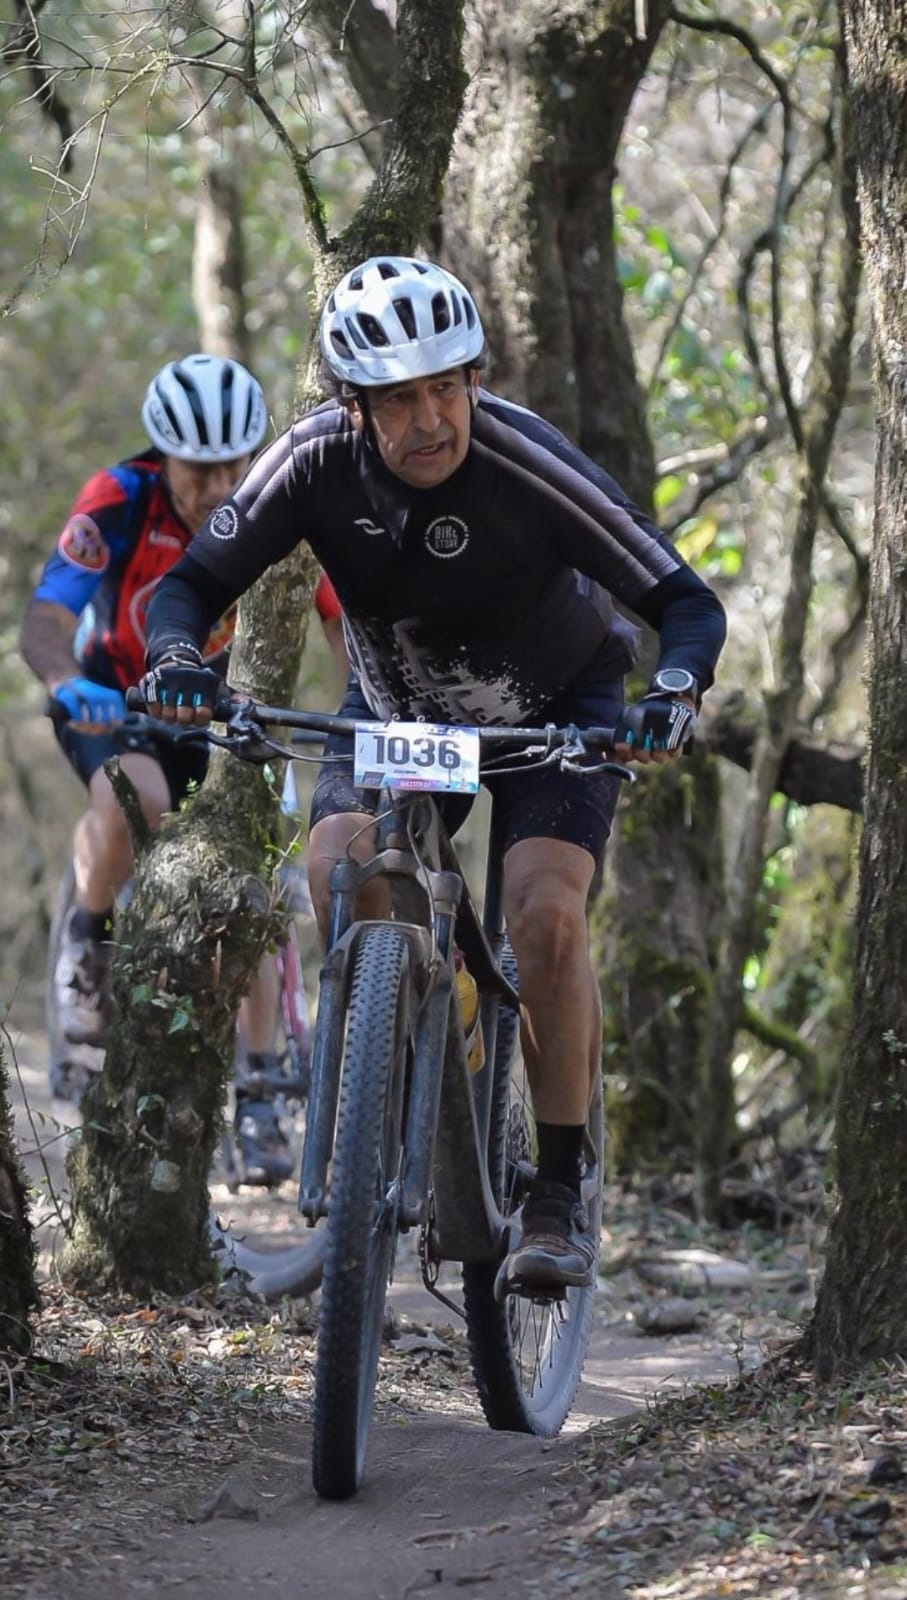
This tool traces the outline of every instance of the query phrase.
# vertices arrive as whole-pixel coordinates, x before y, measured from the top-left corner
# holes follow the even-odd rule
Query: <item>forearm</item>
[[[79,670],[73,651],[73,647],[78,624],[77,619],[66,607],[48,601],[32,600],[29,604],[20,634],[20,649],[25,662],[51,693],[63,682],[75,675]]]
[[[686,569],[681,569],[659,587],[651,597],[634,608],[642,618],[658,631],[660,639],[659,667],[682,666],[693,672],[702,691],[714,682],[714,669],[726,637],[726,618],[724,609],[714,592]]]
[[[149,666],[154,666],[175,648],[189,643],[201,651],[213,625],[237,597],[212,578],[192,558],[184,557],[161,581],[150,600],[146,619],[147,659]]]

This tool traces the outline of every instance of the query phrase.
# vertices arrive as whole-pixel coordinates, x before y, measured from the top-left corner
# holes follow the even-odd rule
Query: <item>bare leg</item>
[[[102,768],[93,774],[89,787],[89,804],[75,828],[73,846],[77,902],[85,911],[101,913],[110,909],[132,870],[132,847],[126,820],[106,774]],[[150,826],[156,829],[164,812],[170,808],[169,789],[161,766],[150,756],[128,752],[121,759],[122,770],[137,790],[144,815]]]
[[[271,1052],[274,1048],[275,1021],[278,1009],[280,977],[278,963],[274,953],[268,952],[261,960],[255,979],[240,1005],[239,1022],[241,1033],[248,1051],[259,1054]]]
[[[310,835],[307,857],[309,884],[322,944],[326,946],[329,929],[330,899],[329,883],[331,870],[336,862],[350,856],[361,864],[370,860],[375,851],[374,819],[368,814],[352,813],[338,813],[318,821]],[[376,878],[362,890],[356,905],[356,918],[379,920],[390,916],[390,895],[387,883]]]
[[[512,1289],[534,1293],[589,1286],[593,1281],[597,1241],[580,1194],[583,1128],[589,1107],[591,1078],[600,1071],[601,1005],[589,954],[585,903],[595,864],[582,848],[559,841],[529,839],[512,846],[504,862],[504,900],[508,929],[518,963],[522,1019],[522,1043],[538,1133],[538,1171],[522,1206],[522,1237],[501,1268],[504,1283]]]
[[[600,1070],[601,1004],[589,954],[585,903],[595,863],[585,850],[562,841],[531,839],[518,842],[508,853],[504,865],[504,903],[508,929],[518,964],[522,1011],[522,1046],[537,1120],[552,1124],[575,1125],[585,1122],[590,1096],[591,1074]]]

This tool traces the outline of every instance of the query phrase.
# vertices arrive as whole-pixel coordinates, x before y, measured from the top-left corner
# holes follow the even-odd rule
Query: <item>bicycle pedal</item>
[[[496,1275],[493,1294],[496,1302],[501,1304],[510,1296],[516,1296],[541,1306],[563,1303],[567,1295],[567,1286],[540,1289],[538,1286],[523,1282],[518,1278],[508,1278],[509,1257],[505,1257],[500,1266]]]

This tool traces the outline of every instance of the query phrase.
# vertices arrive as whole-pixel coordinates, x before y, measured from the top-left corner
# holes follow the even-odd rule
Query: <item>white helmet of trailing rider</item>
[[[165,365],[149,384],[142,409],[142,422],[154,445],[163,453],[185,461],[209,464],[233,460],[254,451],[262,441],[268,421],[262,388],[247,369],[235,360],[197,353]]]
[[[321,350],[332,373],[348,387],[363,388],[407,381],[478,361],[484,348],[484,334],[475,303],[466,288],[453,274],[433,263],[409,257],[374,256],[345,275],[329,296],[320,319]]]

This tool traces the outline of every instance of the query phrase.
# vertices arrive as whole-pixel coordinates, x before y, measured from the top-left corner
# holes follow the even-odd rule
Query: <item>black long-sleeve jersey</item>
[[[703,689],[710,684],[725,634],[724,610],[717,598],[610,476],[537,415],[483,391],[473,412],[470,445],[464,462],[443,484],[427,489],[411,488],[389,471],[339,403],[331,400],[304,415],[258,458],[232,497],[216,510],[154,594],[148,615],[149,660],[152,665],[177,641],[202,641],[214,620],[269,567],[305,539],[332,581],[344,611],[350,654],[374,714],[470,724],[529,722],[603,652],[626,667],[632,658],[636,630],[615,610],[614,599],[660,632],[660,666],[681,665],[693,672]]]

